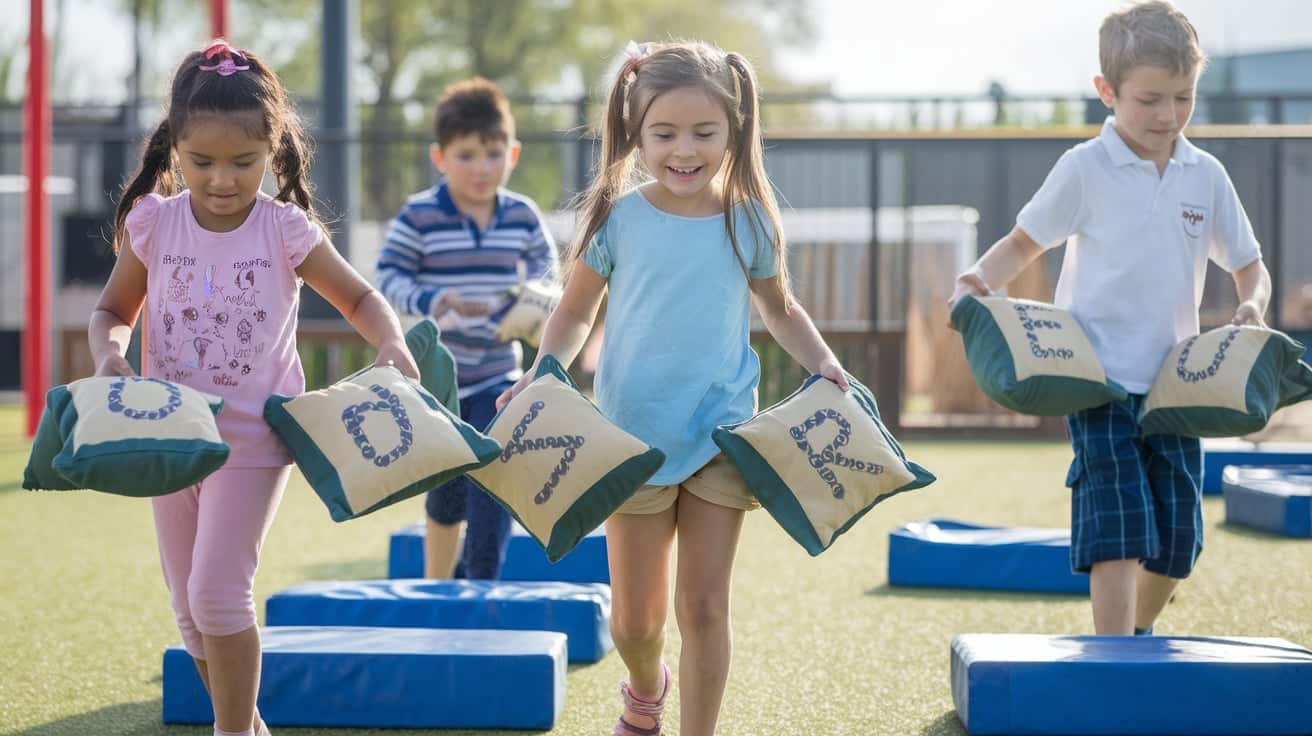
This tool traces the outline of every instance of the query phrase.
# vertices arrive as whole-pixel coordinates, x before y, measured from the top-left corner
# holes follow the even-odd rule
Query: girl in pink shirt
[[[219,41],[186,57],[174,76],[167,114],[147,143],[139,172],[120,197],[115,220],[116,264],[89,323],[89,342],[99,376],[133,375],[125,355],[132,327],[144,306],[147,316],[142,374],[183,384],[223,397],[226,403],[217,425],[232,449],[227,464],[200,484],[152,501],[162,564],[178,625],[213,701],[216,736],[268,734],[255,709],[261,653],[252,592],[259,552],[290,472],[290,456],[262,419],[263,402],[273,393],[293,395],[304,391],[304,377],[296,349],[298,298],[302,280],[324,296],[378,352],[377,364],[393,364],[413,379],[419,376],[396,317],[384,299],[336,252],[312,210],[304,131],[280,81],[258,57]],[[270,164],[279,190],[272,198],[259,189]]]

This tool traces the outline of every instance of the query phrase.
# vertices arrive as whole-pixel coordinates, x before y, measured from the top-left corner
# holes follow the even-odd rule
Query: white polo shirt
[[[1208,258],[1232,274],[1261,257],[1260,248],[1239,198],[1221,162],[1179,135],[1170,162],[1160,177],[1155,164],[1136,155],[1117,133],[1109,116],[1098,137],[1075,146],[1062,155],[1038,191],[1017,216],[1017,225],[1045,250],[1067,243],[1054,304],[1071,312],[1084,327],[1110,378],[1132,393],[1147,393],[1167,353],[1178,341],[1199,334],[1199,313]]]

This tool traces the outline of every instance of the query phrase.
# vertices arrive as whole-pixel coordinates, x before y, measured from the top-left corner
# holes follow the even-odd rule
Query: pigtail
[[[629,93],[631,75],[637,74],[637,59],[632,59],[623,66],[610,91],[606,110],[601,127],[601,155],[593,181],[577,201],[576,210],[580,215],[575,235],[563,264],[562,278],[566,278],[575,261],[581,258],[592,239],[600,230],[609,216],[615,200],[619,197],[632,172],[631,154],[637,146],[636,118],[628,109],[634,101]]]
[[[796,301],[791,291],[787,263],[787,248],[777,201],[764,166],[764,155],[756,80],[750,64],[743,56],[735,52],[725,54],[725,61],[733,78],[737,100],[738,132],[732,143],[731,159],[724,185],[725,223],[736,253],[741,253],[738,246],[735,206],[743,203],[749,226],[759,237],[771,232],[771,247],[777,272],[771,280],[773,288],[789,310]]]
[[[137,173],[122,193],[116,208],[113,231],[113,251],[118,253],[126,227],[127,216],[140,197],[158,191],[170,195],[176,193],[177,183],[173,173],[172,161],[173,135],[168,119],[160,123],[143,148],[142,160]]]
[[[310,220],[317,224],[322,224],[313,207],[313,186],[309,174],[310,145],[304,135],[298,121],[286,121],[282,127],[282,132],[272,158],[271,167],[279,185],[279,189],[275,196],[276,200],[295,204],[305,211]]]

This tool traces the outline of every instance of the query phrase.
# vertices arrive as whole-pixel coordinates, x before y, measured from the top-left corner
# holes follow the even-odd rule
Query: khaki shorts
[[[669,485],[644,485],[618,509],[615,513],[642,515],[664,512],[676,503],[681,492],[688,492],[707,502],[733,509],[748,511],[760,508],[760,504],[749,490],[745,481],[734,464],[721,453],[681,483]]]

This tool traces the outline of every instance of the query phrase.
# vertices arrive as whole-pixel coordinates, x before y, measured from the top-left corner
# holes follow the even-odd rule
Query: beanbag
[[[1300,360],[1305,347],[1278,331],[1252,326],[1225,326],[1187,339],[1174,346],[1161,368],[1141,411],[1140,421],[1144,435],[1173,434],[1197,437],[1221,437],[1238,436],[1262,430],[1277,409],[1312,397],[1312,368]]]
[[[224,406],[220,398],[155,378],[132,377],[90,377],[50,389],[24,476],[23,486],[28,489],[67,490],[84,488],[133,497],[148,497],[168,494],[199,482],[226,462],[230,448],[221,438],[214,418]]]
[[[265,403],[264,418],[287,446],[302,473],[329,510],[334,522],[355,518],[416,495],[497,457],[501,445],[481,434],[450,412],[419,384],[408,379],[394,367],[371,367],[326,388],[292,397],[273,395]]]
[[[719,427],[713,433],[713,440],[737,467],[753,493],[779,524],[813,556],[820,554],[876,504],[897,493],[927,486],[936,479],[930,471],[906,459],[904,452],[882,424],[872,393],[849,375],[850,391],[845,392],[821,376],[811,376],[796,393],[745,422]]]
[[[439,341],[440,331],[436,323],[430,318],[425,318],[409,329],[405,335],[406,344],[420,371],[420,383],[426,390],[454,415],[460,414],[455,362],[453,356]]]
[[[512,302],[501,317],[498,338],[503,341],[519,340],[532,347],[537,347],[547,318],[559,302],[561,294],[560,289],[553,284],[538,282],[529,282],[521,285],[512,290]]]
[[[499,458],[468,475],[504,505],[545,551],[550,562],[557,561],[596,528],[643,485],[663,465],[665,455],[612,424],[579,390],[553,355],[542,356],[535,379],[500,411],[486,431],[503,446]]]
[[[961,333],[970,370],[981,390],[996,403],[1023,414],[1046,416],[1059,416],[1127,398],[1126,390],[1108,378],[1083,329],[1070,313],[1047,304],[1013,298],[965,296],[955,305],[951,314],[952,325]]]

